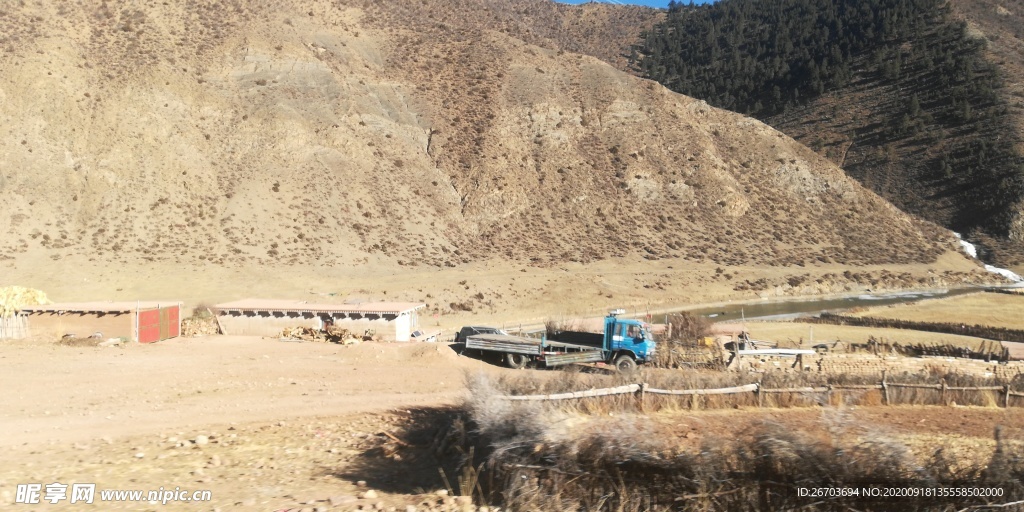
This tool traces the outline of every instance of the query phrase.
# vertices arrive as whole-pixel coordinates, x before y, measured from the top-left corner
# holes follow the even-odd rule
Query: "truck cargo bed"
[[[587,346],[594,348],[603,348],[604,344],[604,335],[599,333],[568,331],[563,331],[552,335],[547,339],[575,345]]]
[[[466,349],[473,349],[495,351],[509,353],[533,355],[540,355],[542,350],[541,340],[517,336],[493,334],[479,334],[466,337]]]
[[[605,356],[603,350],[592,348],[589,350],[574,352],[567,352],[559,354],[547,355],[544,358],[545,365],[551,367],[572,364],[598,362],[605,362]]]
[[[536,356],[542,356],[547,365],[552,366],[581,362],[604,361],[604,353],[602,349],[595,347],[555,341],[545,341],[537,339],[508,335],[486,334],[468,336],[466,340],[466,349],[473,349]]]

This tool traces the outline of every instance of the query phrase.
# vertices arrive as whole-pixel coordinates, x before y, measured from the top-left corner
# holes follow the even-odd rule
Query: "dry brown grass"
[[[722,436],[707,434],[699,450],[679,450],[671,433],[655,430],[647,415],[654,411],[624,410],[538,402],[513,404],[496,396],[513,389],[552,392],[585,382],[591,377],[574,376],[542,381],[525,377],[495,382],[480,378],[472,381],[474,393],[464,407],[478,437],[474,441],[486,463],[476,466],[484,502],[519,510],[557,511],[574,510],[643,511],[694,510],[875,510],[878,503],[857,496],[813,501],[797,496],[796,487],[927,486],[1000,486],[1004,494],[997,502],[1008,502],[1024,497],[1024,455],[1020,444],[1004,443],[997,433],[995,454],[988,460],[962,461],[939,447],[924,463],[895,437],[874,432],[870,425],[860,424],[847,408],[827,409],[822,420],[828,435],[814,437],[770,423]],[[886,503],[907,510],[945,510],[992,502],[981,499],[930,497]],[[662,385],[692,385],[687,376],[677,382],[666,376]],[[793,380],[784,378],[774,384],[791,386]]]
[[[986,340],[979,338],[946,334],[896,329],[887,329],[868,327],[839,326],[819,324],[813,325],[795,322],[748,322],[747,325],[753,339],[771,340],[806,347],[821,343],[832,344],[837,341],[847,343],[866,344],[873,337],[880,342],[889,343],[933,345],[938,346],[953,346],[969,348],[976,351],[981,350]]]
[[[704,339],[709,333],[711,326],[711,321],[705,317],[684,312],[668,316],[668,330],[665,336],[661,336],[658,340],[658,346],[652,366],[660,368],[694,368],[720,370],[725,368],[724,354],[718,343],[704,344]]]
[[[1024,329],[1024,296],[999,293],[977,293],[947,298],[925,300],[914,303],[865,309],[854,314],[854,316],[884,318],[921,322],[955,323],[959,322],[969,325],[980,325],[1013,329]]]
[[[61,346],[78,347],[95,347],[105,340],[103,338],[93,337],[80,338],[76,337],[63,337],[56,343]]]
[[[604,415],[624,413],[656,413],[664,411],[753,407],[777,408],[829,406],[877,406],[887,403],[881,386],[882,375],[829,375],[807,372],[785,373],[781,372],[753,373],[707,371],[679,371],[644,369],[631,375],[585,373],[571,367],[552,376],[529,372],[494,377],[468,376],[468,387],[475,391],[470,403],[486,408],[497,407],[502,409],[523,407],[532,410],[558,411],[562,415]],[[889,405],[964,405],[994,407],[1003,405],[1003,392],[996,390],[946,390],[944,394],[939,388],[944,381],[947,387],[973,387],[1008,386],[1015,391],[1024,391],[1024,376],[1008,382],[992,378],[937,371],[930,373],[892,375],[886,378],[889,385]],[[643,383],[650,388],[673,390],[719,389],[757,383],[765,390],[815,388],[815,391],[773,392],[749,392],[715,395],[668,395],[652,393],[638,393],[553,401],[515,401],[489,400],[494,395],[544,395],[605,388]],[[898,384],[927,385],[937,389],[902,387]],[[1024,399],[1012,398],[1011,406],[1024,406]],[[876,389],[856,389],[843,386],[880,386]],[[481,390],[478,396],[487,397],[488,403],[480,405],[476,390]]]

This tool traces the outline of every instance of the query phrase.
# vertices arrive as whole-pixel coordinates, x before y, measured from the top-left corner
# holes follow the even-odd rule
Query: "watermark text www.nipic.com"
[[[213,498],[210,490],[201,490],[193,491],[183,490],[178,487],[168,488],[161,487],[153,490],[130,490],[104,489],[97,491],[95,483],[75,483],[70,485],[58,483],[47,484],[32,483],[17,485],[15,504],[34,504],[47,503],[56,504],[63,501],[73,504],[79,503],[90,504],[97,502],[146,502],[150,504],[165,504],[172,502],[209,501]]]

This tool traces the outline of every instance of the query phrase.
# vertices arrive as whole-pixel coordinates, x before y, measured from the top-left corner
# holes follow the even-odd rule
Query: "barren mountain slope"
[[[642,32],[651,28],[664,18],[664,11],[632,5],[614,5],[595,2],[572,6],[547,0],[451,0],[442,4],[438,2],[401,2],[373,12],[389,24],[411,27],[428,32],[449,25],[453,27],[481,29],[500,32],[530,44],[545,48],[594,56],[624,71],[629,71],[630,49],[639,43]]]
[[[617,70],[595,58],[535,47],[476,20],[444,15],[450,4],[440,0],[423,3],[445,20],[431,25],[389,2],[271,2],[258,6],[238,1],[149,3],[115,7],[97,1],[23,6],[0,11],[0,115],[5,133],[0,140],[0,256],[11,280],[27,269],[78,270],[82,265],[180,263],[174,268],[254,268],[293,264],[397,269],[406,265],[450,267],[473,261],[586,262],[612,257],[674,258],[725,265],[796,266],[826,262],[854,265],[930,262],[956,247],[949,233],[907,216],[851,180],[838,167],[760,122],[713,108]],[[956,268],[974,268],[964,259]]]

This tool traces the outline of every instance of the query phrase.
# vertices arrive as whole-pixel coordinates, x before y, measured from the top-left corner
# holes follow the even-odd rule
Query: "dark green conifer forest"
[[[1014,147],[1022,142],[1010,123],[1000,70],[986,55],[987,40],[951,12],[950,3],[938,0],[723,0],[717,3],[697,6],[672,2],[665,20],[647,33],[631,55],[636,70],[678,92],[701,99],[715,106],[754,116],[789,134],[840,164],[849,174],[905,210],[969,235],[997,259],[1021,260],[1019,245],[1010,241],[1010,224],[1015,209],[1024,196],[1024,159]]]

